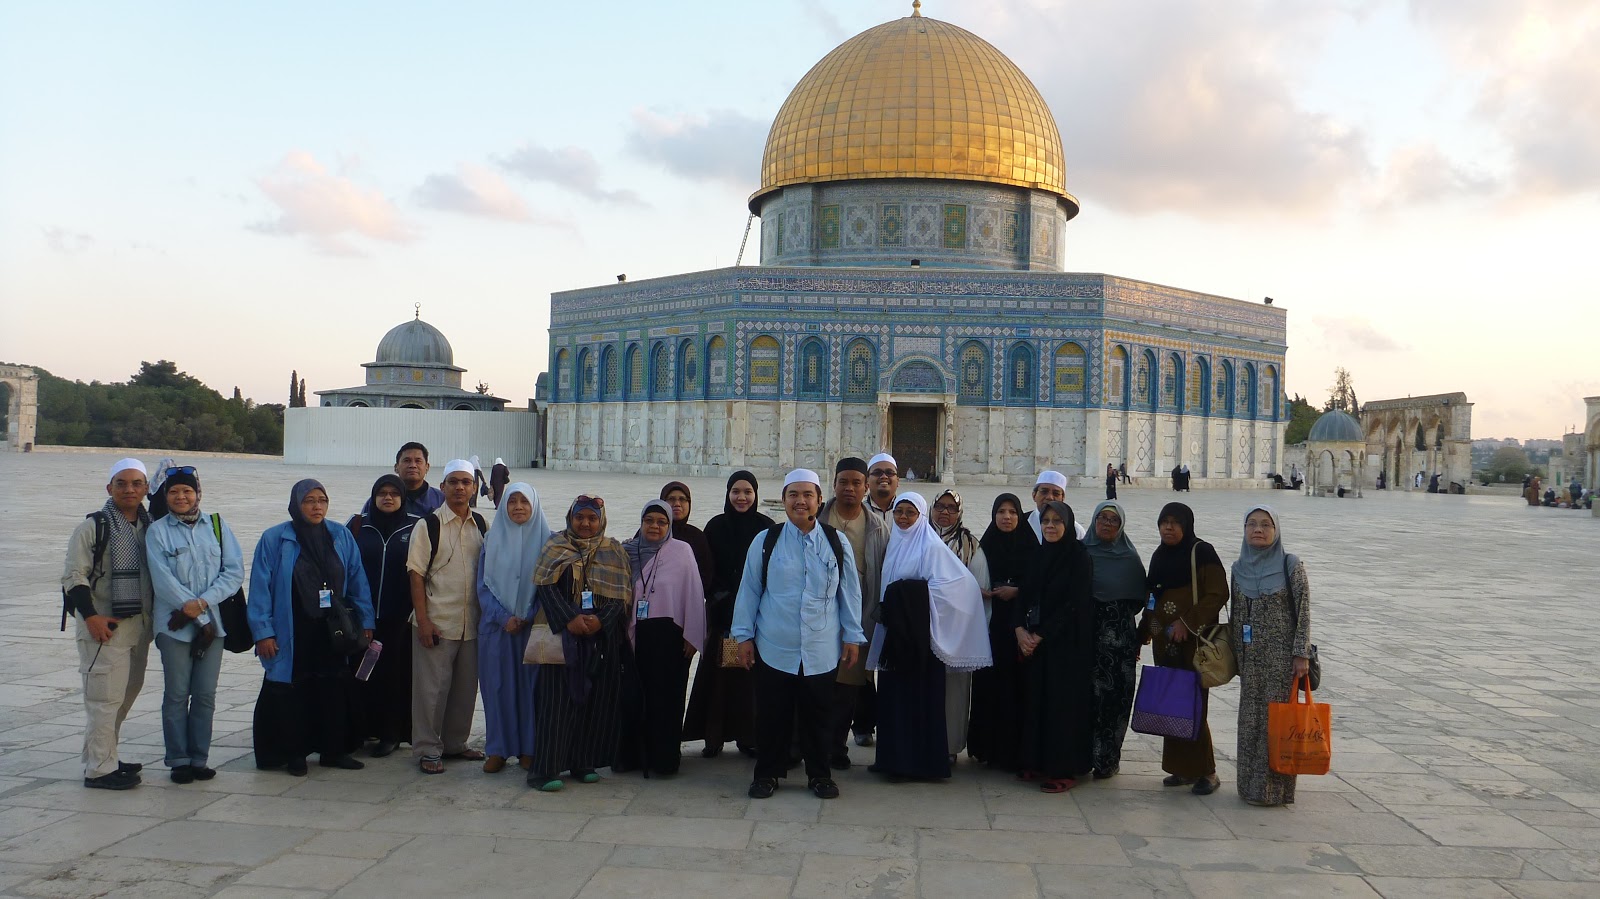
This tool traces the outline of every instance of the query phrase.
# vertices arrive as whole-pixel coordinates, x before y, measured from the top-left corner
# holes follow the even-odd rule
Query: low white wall
[[[486,468],[495,457],[503,457],[514,469],[530,465],[536,454],[537,416],[527,412],[490,412],[342,407],[308,407],[285,409],[284,461],[288,464],[392,467],[397,449],[407,441],[418,441],[427,446],[432,464],[438,466],[451,459],[479,455]]]

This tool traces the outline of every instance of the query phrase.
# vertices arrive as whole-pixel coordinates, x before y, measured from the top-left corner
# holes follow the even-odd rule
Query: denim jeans
[[[155,642],[161,656],[164,675],[164,691],[161,715],[165,748],[165,763],[171,768],[185,765],[204,767],[208,760],[212,732],[216,693],[223,651],[223,639],[215,639],[202,657],[197,659],[191,656],[191,644],[164,634],[157,634]]]

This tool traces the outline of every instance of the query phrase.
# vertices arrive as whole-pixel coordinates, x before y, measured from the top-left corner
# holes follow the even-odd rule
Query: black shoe
[[[1196,781],[1192,779],[1184,778],[1178,775],[1170,775],[1163,779],[1162,784],[1166,787],[1176,787],[1187,786],[1195,783]]]
[[[1197,780],[1192,788],[1192,794],[1203,796],[1213,794],[1220,786],[1220,779],[1213,775]]]
[[[143,765],[140,763],[124,763],[119,760],[118,765],[118,772],[128,774],[137,775],[142,772]]]
[[[182,765],[171,768],[170,777],[173,783],[180,784],[189,784],[194,782],[196,778],[193,767],[186,765]]]
[[[856,745],[863,747],[871,747],[874,743],[874,739],[872,733],[857,733],[854,738]]]
[[[194,779],[198,781],[209,781],[216,777],[217,770],[204,766],[191,766]]]
[[[808,786],[812,793],[820,799],[834,799],[840,795],[838,787],[832,779],[818,778],[810,781]]]
[[[751,784],[747,792],[748,797],[755,799],[766,799],[771,797],[779,786],[776,778],[757,778]]]
[[[1119,772],[1118,766],[1106,769],[1097,768],[1093,770],[1093,778],[1098,780],[1109,779],[1116,776]]]
[[[718,757],[723,751],[722,746],[708,746],[701,750],[701,757],[709,759]]]
[[[285,766],[287,772],[292,776],[299,777],[305,777],[308,773],[307,761],[304,757],[290,760]]]
[[[383,758],[388,756],[394,752],[398,747],[398,741],[380,740],[373,746],[369,752],[370,757],[375,758]]]
[[[758,754],[757,748],[752,746],[738,745],[738,750],[747,757],[752,758],[756,758]]]
[[[350,754],[346,754],[330,759],[323,756],[319,762],[319,766],[327,768],[337,768],[347,770],[361,770],[366,766]]]
[[[829,762],[830,769],[838,770],[849,770],[852,766],[852,762],[848,754],[840,753],[830,757]]]
[[[119,791],[131,789],[140,785],[141,779],[137,774],[125,772],[119,770],[97,777],[84,779],[84,787],[89,788],[102,789]]]

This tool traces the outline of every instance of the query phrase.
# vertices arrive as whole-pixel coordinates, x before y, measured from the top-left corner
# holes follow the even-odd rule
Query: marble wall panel
[[[854,455],[866,459],[882,450],[879,429],[878,410],[875,404],[842,404],[841,424],[843,432],[841,442],[841,455]]]

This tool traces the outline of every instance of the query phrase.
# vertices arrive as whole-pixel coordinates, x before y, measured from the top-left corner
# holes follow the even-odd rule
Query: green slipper
[[[543,792],[554,792],[563,789],[564,785],[563,781],[559,779],[553,779],[543,784],[538,789]]]

